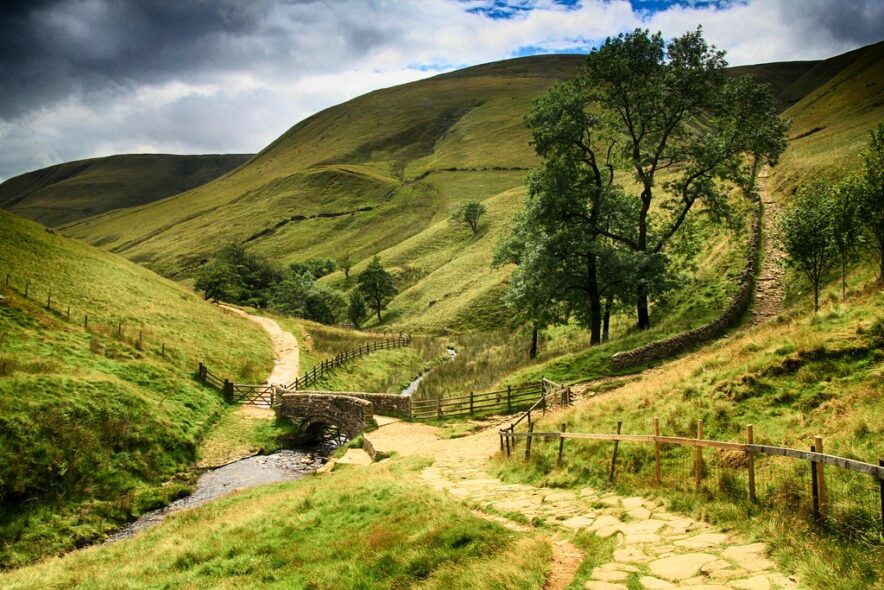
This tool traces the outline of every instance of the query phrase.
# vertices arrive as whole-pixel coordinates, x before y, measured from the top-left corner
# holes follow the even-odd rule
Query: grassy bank
[[[478,517],[458,503],[430,491],[397,472],[374,466],[368,478],[364,470],[344,470],[327,477],[249,490],[172,517],[156,529],[110,546],[93,548],[0,576],[0,586],[12,589],[59,587],[118,588],[124,579],[126,587],[251,588],[428,588],[542,588],[551,550],[544,537],[516,533]]]
[[[226,375],[270,371],[271,357],[268,339],[253,323],[225,314],[183,288],[125,260],[62,237],[5,212],[0,212],[0,260],[15,289],[3,289],[0,311],[0,567],[9,567],[94,542],[122,523],[187,491],[189,480],[175,477],[195,460],[199,443],[223,411],[219,393],[199,386],[191,376],[199,359]],[[46,310],[47,286],[52,285],[53,310]],[[19,292],[25,279],[30,281],[28,299]],[[89,314],[89,329],[83,329],[83,314]],[[67,320],[67,305],[71,305],[71,321]],[[133,335],[141,331],[141,345]]]
[[[803,305],[789,312],[782,320],[743,331],[674,362],[662,366],[565,414],[539,421],[536,430],[556,430],[563,421],[572,432],[613,432],[618,420],[625,434],[653,433],[653,418],[658,415],[663,435],[695,437],[697,419],[703,419],[705,438],[744,442],[746,424],[753,424],[756,442],[806,449],[816,433],[824,435],[826,452],[874,463],[884,452],[884,388],[884,294],[875,285],[855,289],[847,305],[831,305],[816,317]],[[658,495],[670,500],[674,509],[706,518],[725,528],[735,528],[770,543],[778,560],[799,573],[811,587],[828,588],[837,579],[843,588],[867,588],[884,582],[880,568],[880,547],[876,550],[819,531],[802,518],[808,503],[804,497],[796,508],[783,508],[782,496],[775,503],[781,510],[765,510],[745,500],[745,483],[728,469],[740,466],[726,453],[707,453],[709,479],[703,493],[690,492],[692,454],[683,448],[663,445],[663,473],[671,475],[663,487],[653,486],[653,446],[621,443],[618,456],[620,474],[617,485],[625,492]],[[611,457],[611,443],[569,442],[564,466],[556,466],[557,445],[538,444],[530,462],[499,460],[495,471],[507,480],[563,487],[606,486]],[[877,490],[867,477],[856,478],[841,470],[829,470],[832,502],[876,504]],[[790,492],[791,481],[806,479],[806,465],[791,462],[772,465],[770,475],[778,478],[772,493],[804,493],[802,485]]]

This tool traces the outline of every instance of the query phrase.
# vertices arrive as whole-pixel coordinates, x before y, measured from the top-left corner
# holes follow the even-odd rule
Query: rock
[[[676,555],[652,561],[649,565],[650,572],[658,577],[670,580],[684,580],[692,577],[696,575],[704,565],[717,559],[715,556],[702,553],[685,553],[687,554]]]
[[[591,525],[590,530],[598,530],[603,528],[612,527],[616,527],[619,531],[619,528],[624,525],[620,520],[612,516],[607,515],[603,515],[596,519],[592,526]]]
[[[620,532],[620,527],[611,525],[604,527],[595,531],[596,536],[603,538],[608,538]]]
[[[623,540],[623,544],[627,545],[642,544],[658,543],[662,540],[660,536],[656,534],[626,534]]]
[[[729,583],[732,587],[741,590],[770,590],[771,586],[770,581],[767,576],[760,575],[762,576],[755,576],[751,578],[740,580],[735,580]]]
[[[670,582],[649,576],[643,576],[638,580],[644,589],[649,590],[666,590],[672,588],[676,587]]]
[[[650,518],[651,514],[651,511],[643,507],[635,508],[628,511],[627,514],[630,518],[637,520],[644,520]]]
[[[649,519],[635,522],[631,522],[621,526],[621,530],[627,535],[638,535],[655,533],[665,524],[664,521]]]
[[[703,549],[714,546],[720,545],[727,540],[728,535],[721,533],[704,533],[674,543],[675,545],[692,549]]]
[[[627,508],[639,508],[644,506],[645,499],[641,497],[630,497],[622,499],[622,505]]]
[[[569,492],[558,492],[549,494],[543,497],[543,503],[554,503],[559,502],[572,501],[576,499],[576,494]]]
[[[590,581],[585,584],[585,590],[628,590],[627,586],[623,584],[600,581]]]
[[[609,562],[599,567],[603,570],[614,571],[620,571],[627,572],[631,573],[640,571],[637,567],[630,565],[619,563],[614,562]]]
[[[625,581],[629,574],[626,572],[614,570],[607,570],[600,568],[595,568],[590,576],[596,580],[611,582],[616,582]]]
[[[613,553],[614,560],[621,563],[647,563],[651,558],[649,557],[639,549],[634,547],[627,547],[622,549],[616,549]]]
[[[768,546],[764,543],[755,543],[747,545],[729,547],[723,551],[721,555],[725,558],[750,571],[757,572],[773,568],[776,565],[771,561],[765,558]]]
[[[574,530],[578,530],[590,527],[593,524],[594,520],[593,518],[585,516],[577,516],[568,519],[561,522],[561,525],[567,528]]]

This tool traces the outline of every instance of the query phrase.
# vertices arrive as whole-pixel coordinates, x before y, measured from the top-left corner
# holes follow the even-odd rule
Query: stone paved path
[[[785,296],[785,272],[781,265],[785,255],[775,237],[776,224],[781,208],[779,201],[772,197],[767,188],[767,180],[768,172],[766,167],[759,176],[759,193],[764,207],[763,218],[763,257],[761,270],[756,280],[756,288],[754,302],[752,310],[753,318],[753,325],[761,324],[778,315],[783,311],[783,304]]]
[[[492,514],[518,514],[529,520],[539,517],[556,526],[563,533],[587,530],[603,538],[616,537],[616,548],[611,561],[595,569],[586,590],[626,590],[628,577],[637,578],[641,587],[650,590],[673,588],[691,588],[695,590],[762,590],[799,587],[798,581],[782,574],[767,556],[767,547],[762,543],[748,543],[733,534],[719,531],[710,525],[668,511],[660,504],[638,497],[624,497],[587,487],[577,492],[519,484],[508,484],[488,475],[484,467],[500,446],[495,427],[466,438],[440,441],[435,435],[435,428],[423,424],[392,422],[366,435],[377,451],[429,457],[435,462],[421,473],[421,478],[433,488],[445,491],[473,507]]]

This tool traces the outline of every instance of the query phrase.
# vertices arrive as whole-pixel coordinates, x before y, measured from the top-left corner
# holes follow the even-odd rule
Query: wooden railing
[[[499,412],[511,413],[526,406],[535,404],[542,391],[540,384],[517,387],[509,386],[505,389],[487,392],[469,392],[469,394],[455,397],[432,399],[412,400],[412,418],[420,420],[480,415]]]
[[[750,502],[786,505],[792,511],[806,510],[819,522],[865,540],[884,541],[884,459],[879,459],[878,465],[824,453],[822,436],[815,436],[809,451],[771,445],[755,444],[753,426],[747,426],[746,442],[710,440],[703,437],[703,420],[698,421],[696,438],[661,436],[658,418],[654,420],[655,434],[621,434],[622,422],[617,422],[616,433],[594,433],[566,432],[566,425],[562,423],[559,431],[536,432],[527,411],[516,421],[499,431],[501,451],[509,458],[515,453],[516,441],[525,441],[524,460],[531,460],[532,441],[558,441],[557,465],[563,465],[566,440],[611,442],[610,464],[599,465],[611,483],[619,476],[618,453],[620,443],[654,444],[653,484],[677,486],[709,491],[706,479],[714,479],[717,470],[718,489],[732,489],[736,482],[741,481],[745,496]],[[661,451],[668,446],[692,448],[690,461],[681,462],[689,468],[689,472],[675,467],[667,474]],[[791,470],[776,458],[807,462],[809,478],[804,478],[794,463]],[[704,457],[704,449],[716,449],[718,455],[722,452],[730,453],[730,461],[713,456],[714,465]],[[640,462],[638,466],[630,464],[631,476],[640,478],[642,473]],[[838,486],[832,483],[843,473],[862,474],[870,478],[843,476]],[[515,432],[515,426],[527,419],[527,431]],[[844,471],[826,471],[827,465]],[[764,489],[759,489],[758,481],[763,479]],[[765,477],[759,477],[759,470],[763,470]]]
[[[204,384],[215,388],[222,392],[224,398],[227,403],[241,403],[247,405],[270,407],[275,405],[277,397],[276,386],[265,384],[237,384],[213,374],[203,363],[199,363],[197,375],[197,379]]]
[[[404,347],[412,343],[411,335],[401,335],[396,338],[372,342],[359,347],[342,352],[330,359],[324,360],[314,366],[301,377],[296,378],[294,382],[283,388],[287,391],[303,390],[315,385],[325,375],[352,360],[378,350],[386,350]]]

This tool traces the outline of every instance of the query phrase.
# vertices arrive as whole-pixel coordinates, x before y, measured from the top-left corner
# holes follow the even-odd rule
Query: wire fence
[[[51,287],[28,278],[17,277],[6,272],[3,284],[5,291],[16,293],[26,299],[34,302],[55,318],[82,327],[83,330],[113,339],[140,351],[153,352],[164,358],[172,352],[167,348],[165,336],[158,334],[148,326],[139,323],[127,322],[122,315],[114,317],[102,316],[66,302],[53,292]]]
[[[704,439],[702,421],[698,421],[698,436],[694,438],[661,436],[658,423],[655,419],[655,434],[623,434],[619,423],[612,433],[567,432],[565,423],[556,431],[535,432],[535,423],[526,412],[500,431],[500,447],[507,457],[535,461],[543,471],[567,465],[588,479],[633,487],[658,486],[693,494],[701,498],[720,498],[786,512],[809,520],[829,531],[881,550],[884,540],[884,459],[879,459],[878,465],[823,453],[823,437],[815,436],[807,451],[755,443],[752,426],[748,427],[745,443]]]

